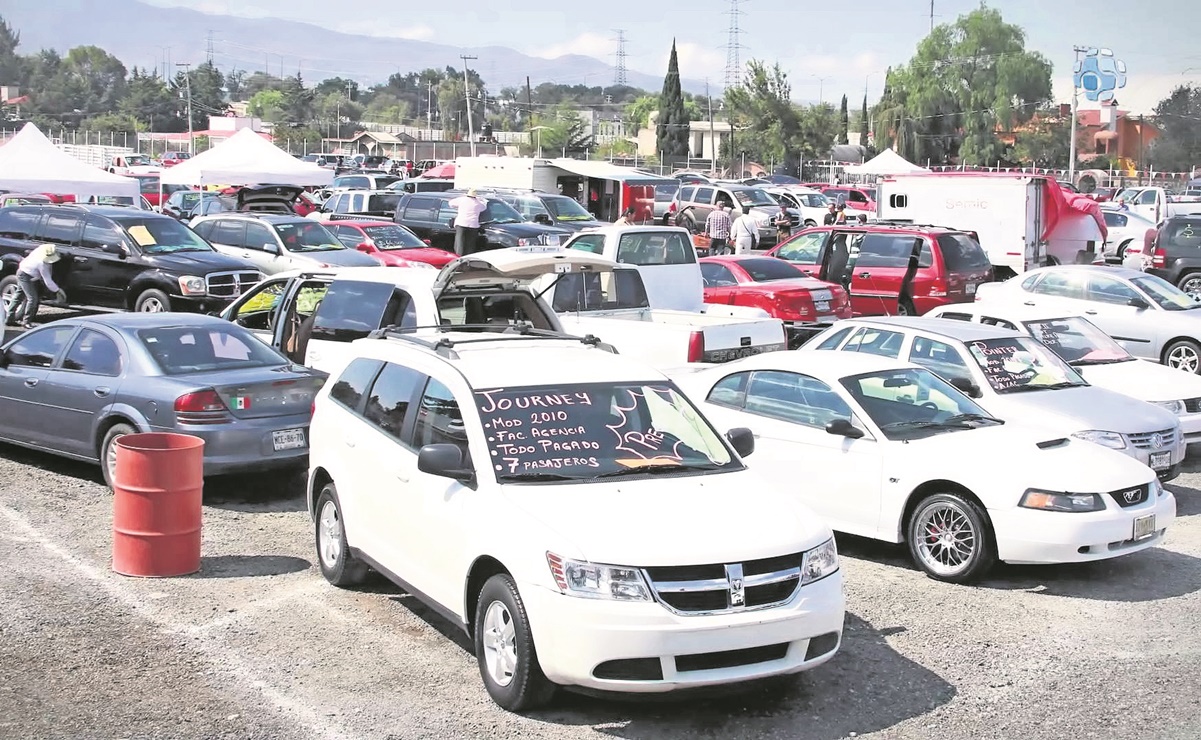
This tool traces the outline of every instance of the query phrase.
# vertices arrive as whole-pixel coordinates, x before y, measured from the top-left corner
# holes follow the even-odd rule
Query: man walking
[[[729,239],[731,234],[732,222],[728,211],[729,205],[724,201],[719,201],[717,208],[708,215],[705,225],[705,234],[710,240],[710,254],[718,255],[727,253]]]
[[[757,246],[758,238],[758,227],[754,218],[749,213],[743,213],[734,220],[731,227],[731,239],[734,254],[741,255],[748,254]]]
[[[481,232],[480,216],[487,210],[487,199],[478,197],[474,188],[468,190],[466,194],[455,198],[449,201],[449,205],[457,210],[455,221],[455,254],[461,257],[472,254],[478,250],[478,243]]]
[[[36,248],[19,263],[16,277],[24,299],[23,305],[14,306],[10,320],[19,324],[24,328],[32,328],[32,321],[36,317],[40,304],[40,289],[42,285],[60,294],[61,303],[66,301],[62,290],[53,280],[50,266],[58,261],[60,257],[53,244],[45,244]]]

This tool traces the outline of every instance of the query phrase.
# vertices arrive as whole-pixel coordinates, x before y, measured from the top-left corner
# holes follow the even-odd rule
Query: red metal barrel
[[[191,574],[200,570],[204,440],[190,435],[167,433],[123,435],[116,440],[116,461],[114,473],[113,570],[125,576],[166,577]]]

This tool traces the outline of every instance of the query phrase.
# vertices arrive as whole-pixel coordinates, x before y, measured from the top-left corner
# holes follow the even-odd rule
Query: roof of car
[[[912,364],[895,359],[866,353],[852,352],[834,352],[830,351],[812,352],[779,351],[757,354],[712,368],[710,372],[725,370],[727,374],[748,370],[777,370],[789,372],[816,373],[827,376],[842,377],[883,370],[912,367]]]
[[[321,222],[294,214],[287,214],[264,212],[229,211],[212,214],[201,217],[205,220],[210,220],[218,218],[243,218],[272,224],[293,223],[323,224]],[[197,223],[202,219],[198,218]]]
[[[1030,270],[1023,274],[1023,278],[1032,274],[1042,274],[1052,272],[1084,272],[1090,274],[1105,275],[1122,279],[1129,279],[1139,277],[1148,277],[1147,273],[1141,271],[1123,267],[1115,266],[1091,265],[1072,265],[1057,265]]]
[[[118,313],[98,314],[60,320],[65,323],[98,324],[121,330],[130,330],[166,327],[194,327],[213,326],[229,328],[230,322],[215,316],[192,313],[173,313],[122,312]]]
[[[345,225],[362,227],[373,226],[371,227],[384,226],[396,226],[400,228],[406,228],[392,221],[381,218],[366,218],[362,219],[340,219],[323,222],[328,226]]]
[[[867,325],[883,329],[898,328],[914,331],[919,331],[965,342],[1003,337],[1026,336],[1025,334],[1001,327],[949,319],[900,316],[886,316],[882,317],[855,318],[843,320],[858,325]]]
[[[1070,311],[1044,306],[1029,306],[1021,304],[982,301],[977,303],[954,304],[945,305],[935,310],[942,314],[960,312],[972,315],[987,316],[1014,321],[1037,321],[1055,319],[1073,318],[1079,315]],[[932,319],[936,317],[926,315]]]

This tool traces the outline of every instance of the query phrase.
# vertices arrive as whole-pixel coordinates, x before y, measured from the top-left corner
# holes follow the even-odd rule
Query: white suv
[[[800,672],[829,660],[839,648],[844,616],[843,582],[831,529],[810,510],[766,483],[740,461],[755,445],[749,429],[732,430],[723,439],[668,378],[593,341],[573,337],[467,333],[435,329],[405,333],[381,332],[353,343],[353,360],[318,394],[312,424],[308,504],[314,520],[320,569],[332,584],[351,587],[375,569],[464,629],[473,640],[483,682],[496,703],[513,712],[548,703],[557,686],[631,692],[659,692]]]

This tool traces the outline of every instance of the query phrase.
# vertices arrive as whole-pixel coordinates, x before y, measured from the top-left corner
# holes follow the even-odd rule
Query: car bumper
[[[182,424],[171,427],[152,428],[152,431],[171,432],[196,436],[204,441],[204,476],[265,471],[293,467],[299,468],[307,466],[310,417],[308,413],[257,419],[238,419],[230,423],[218,425],[196,425]],[[273,431],[304,429],[306,445],[302,448],[276,451],[273,444]]]
[[[1186,450],[1186,443],[1182,442],[1170,449],[1148,449],[1129,447],[1121,451],[1126,454],[1153,469],[1161,481],[1169,481],[1175,479],[1180,474],[1180,466],[1184,458]],[[1165,452],[1169,453],[1169,465],[1165,467],[1151,467],[1151,461],[1152,455],[1159,455]]]
[[[1084,562],[1108,559],[1154,547],[1162,542],[1167,528],[1176,515],[1176,500],[1170,491],[1152,502],[1129,508],[1108,508],[1104,511],[1085,513],[1059,513],[1018,508],[989,511],[996,538],[999,559],[1008,563],[1023,564],[1043,564]],[[1136,541],[1132,539],[1135,518],[1155,514],[1155,531],[1153,535]]]
[[[1182,432],[1186,445],[1201,442],[1201,413],[1195,414],[1186,414],[1179,417]]]
[[[762,610],[720,615],[680,616],[657,603],[627,603],[569,597],[541,586],[528,586],[523,592],[541,667],[549,679],[557,684],[600,691],[651,693],[740,682],[804,671],[832,659],[841,643],[845,606],[841,571],[800,589],[786,605]],[[628,671],[651,669],[650,677],[631,678]],[[610,678],[597,677],[598,667],[601,674],[622,676]]]
[[[236,299],[236,297],[226,298],[220,298],[208,296],[186,296],[170,295],[172,311],[195,313],[209,313],[221,311]]]

